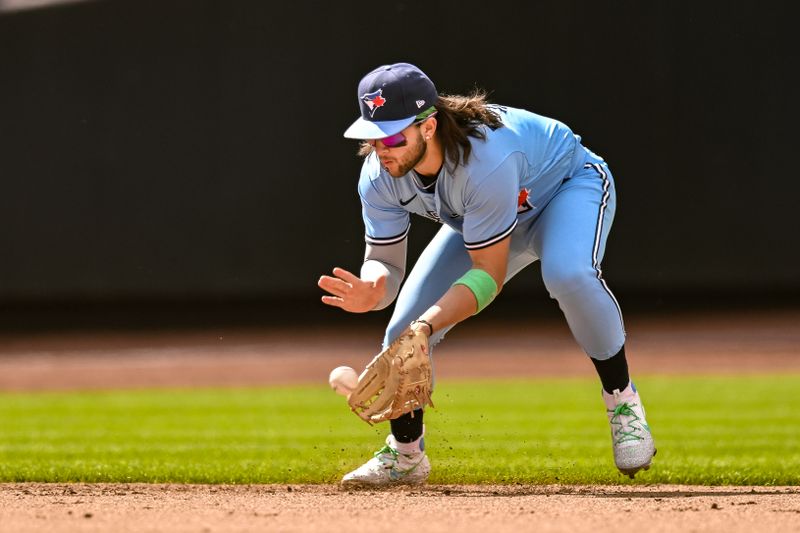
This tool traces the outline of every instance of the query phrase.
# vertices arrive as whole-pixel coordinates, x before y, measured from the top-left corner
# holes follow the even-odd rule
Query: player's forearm
[[[419,318],[431,324],[433,331],[439,331],[444,328],[454,325],[479,312],[491,302],[501,290],[506,273],[506,264],[508,239],[500,245],[495,247],[493,252],[481,252],[471,254],[473,261],[473,268],[459,278],[437,302],[422,314]]]
[[[398,294],[400,285],[403,277],[403,273],[398,267],[375,260],[366,260],[361,267],[360,276],[363,281],[377,282],[381,278],[385,277],[386,281],[383,294],[380,297],[373,310],[380,310],[385,308],[393,302]]]
[[[434,332],[438,331],[456,324],[466,319],[475,314],[478,308],[477,299],[471,290],[467,287],[463,285],[454,285],[432,306],[423,313],[419,318],[431,324]]]
[[[373,310],[379,310],[383,309],[392,303],[398,295],[400,287],[405,275],[407,241],[405,239],[399,243],[385,246],[375,246],[367,244],[365,249],[364,260],[360,275],[361,280],[375,282],[382,277],[386,279],[385,290]]]

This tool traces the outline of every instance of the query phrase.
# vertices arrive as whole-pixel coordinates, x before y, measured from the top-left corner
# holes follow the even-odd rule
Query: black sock
[[[607,393],[612,394],[615,389],[622,391],[628,386],[630,380],[624,346],[623,346],[618,353],[606,360],[598,360],[590,358],[596,369],[602,383],[603,388]]]
[[[413,419],[410,412],[390,421],[391,428],[391,432],[394,436],[397,442],[404,443],[410,443],[418,439],[422,435],[423,429],[423,409],[418,409],[413,412]]]

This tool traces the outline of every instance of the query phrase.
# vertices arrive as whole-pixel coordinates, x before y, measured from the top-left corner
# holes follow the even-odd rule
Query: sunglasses
[[[405,146],[407,143],[407,139],[403,133],[398,133],[381,139],[373,140],[368,140],[366,141],[370,146],[375,147],[378,140],[387,148],[397,148]],[[419,126],[426,120],[436,114],[436,111],[413,123],[412,125]]]
[[[385,147],[390,148],[396,148],[405,146],[407,143],[407,139],[403,133],[398,133],[381,139],[375,140],[367,140],[366,142],[373,147],[377,146],[376,145],[377,141],[380,141]]]

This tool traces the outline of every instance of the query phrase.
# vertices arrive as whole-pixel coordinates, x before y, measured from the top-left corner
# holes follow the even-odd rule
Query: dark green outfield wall
[[[334,264],[356,269],[362,255],[362,229],[355,185],[359,165],[353,144],[340,136],[356,115],[355,89],[361,75],[378,64],[403,60],[418,63],[445,92],[464,92],[477,85],[492,90],[492,99],[564,120],[609,162],[617,180],[620,201],[603,271],[619,296],[677,291],[800,291],[800,242],[796,210],[800,189],[796,160],[797,109],[795,27],[782,3],[597,1],[509,2],[436,1],[412,2],[110,1],[0,15],[0,300],[18,302],[198,298],[234,299],[316,295],[315,279]],[[416,252],[436,228],[421,220],[413,224],[412,247]],[[540,285],[533,272],[507,289],[518,294]]]

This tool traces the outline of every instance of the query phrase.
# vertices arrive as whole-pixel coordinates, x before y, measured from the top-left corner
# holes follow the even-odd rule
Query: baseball
[[[351,393],[353,389],[355,389],[358,383],[358,375],[353,368],[346,366],[339,366],[331,371],[329,378],[329,382],[332,389],[339,394],[346,396]]]

